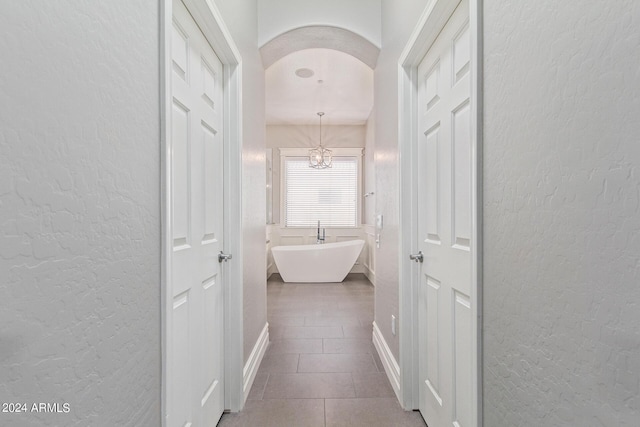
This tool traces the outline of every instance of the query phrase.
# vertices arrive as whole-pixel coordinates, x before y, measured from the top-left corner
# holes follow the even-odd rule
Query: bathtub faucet
[[[320,221],[318,221],[317,232],[317,244],[321,244],[324,243],[325,239],[325,230],[326,229],[322,228],[322,237],[320,234]]]

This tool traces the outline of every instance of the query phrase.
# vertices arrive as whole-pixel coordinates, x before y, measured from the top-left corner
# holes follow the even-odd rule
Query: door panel
[[[172,214],[173,248],[177,249],[183,246],[187,245],[189,235],[190,215],[190,205],[188,201],[188,197],[190,193],[189,166],[190,139],[189,130],[190,115],[188,109],[174,98],[172,108],[172,193],[173,197]]]
[[[190,306],[189,295],[188,291],[174,297],[172,307],[172,329],[173,335],[171,353],[173,357],[168,361],[173,380],[171,383],[172,405],[171,404],[172,419],[191,419],[190,396],[191,392],[190,371],[190,359],[189,308]],[[176,399],[177,395],[185,397],[181,399]]]
[[[440,352],[442,348],[441,341],[444,338],[441,329],[443,325],[439,320],[439,315],[442,296],[440,282],[427,276],[425,281],[426,287],[426,332],[427,343],[426,350],[426,360],[427,364],[425,381],[431,393],[438,403],[442,405],[440,374],[441,369],[440,362],[442,358]]]
[[[471,426],[471,420],[472,408],[471,404],[472,394],[472,350],[471,306],[469,296],[463,294],[456,291],[455,293],[453,338],[455,363],[454,364],[453,381],[455,393],[454,398],[454,415],[453,419],[461,426]]]
[[[172,72],[171,85],[172,105],[170,151],[170,196],[173,243],[170,291],[173,298],[172,310],[168,318],[169,341],[167,361],[169,368],[167,381],[169,426],[216,426],[224,408],[223,341],[223,304],[222,271],[216,255],[222,250],[223,200],[222,65],[182,2],[173,1]]]
[[[453,183],[452,188],[454,195],[452,199],[453,223],[452,235],[454,247],[458,249],[470,250],[469,246],[471,231],[471,185],[471,174],[470,167],[471,165],[470,104],[467,100],[452,113],[452,126],[453,130],[452,141],[453,148],[452,151]]]
[[[470,44],[468,20],[469,12],[467,0],[460,3],[418,68],[418,119],[419,133],[417,150],[419,167],[418,186],[418,235],[419,249],[424,253],[424,261],[420,266],[419,305],[419,407],[429,426],[470,426],[472,415],[472,323],[470,298],[471,292],[471,145],[470,84]]]
[[[426,138],[422,149],[427,151],[420,157],[425,159],[425,168],[421,169],[424,173],[425,177],[419,181],[427,186],[426,191],[423,209],[424,215],[426,239],[434,244],[440,244],[440,231],[439,233],[440,216],[439,212],[440,204],[438,163],[440,149],[439,146],[439,123],[425,134]]]

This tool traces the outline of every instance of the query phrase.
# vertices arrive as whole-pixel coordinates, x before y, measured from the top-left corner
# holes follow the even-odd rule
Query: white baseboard
[[[375,282],[376,279],[375,272],[370,269],[369,266],[365,265],[364,273],[365,275],[371,283],[375,286],[376,283]]]
[[[363,265],[356,262],[352,268],[349,273],[353,273],[364,274],[366,269]]]
[[[380,330],[374,320],[373,325],[373,342],[380,358],[388,378],[400,403],[401,400],[400,368]]]
[[[244,397],[243,406],[246,401],[252,386],[259,367],[269,343],[269,332],[268,323],[266,323],[244,367],[243,372],[243,387]]]
[[[267,277],[269,277],[274,274],[278,273],[278,270],[276,265],[274,264],[276,263],[272,263],[267,270]]]

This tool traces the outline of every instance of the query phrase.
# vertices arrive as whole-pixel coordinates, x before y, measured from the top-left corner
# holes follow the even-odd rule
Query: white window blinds
[[[320,220],[322,227],[357,227],[358,162],[356,157],[333,157],[332,168],[322,169],[310,168],[308,158],[287,157],[284,162],[284,213],[286,227],[315,227]]]

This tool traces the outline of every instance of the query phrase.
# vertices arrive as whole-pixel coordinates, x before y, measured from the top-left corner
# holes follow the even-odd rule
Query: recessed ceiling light
[[[310,69],[306,68],[300,68],[295,71],[295,73],[298,77],[305,78],[309,78],[313,76],[314,75],[314,71]]]

